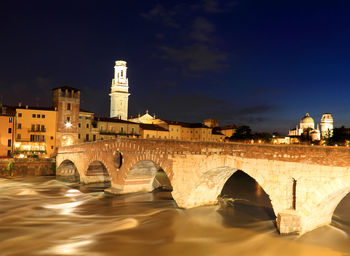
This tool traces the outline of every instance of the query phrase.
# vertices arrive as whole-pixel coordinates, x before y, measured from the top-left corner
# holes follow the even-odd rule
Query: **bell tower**
[[[129,95],[128,88],[129,90],[128,83],[127,72],[126,61],[116,61],[114,68],[114,79],[112,79],[111,91],[110,96],[110,118],[116,118],[124,120],[128,120],[128,99]]]

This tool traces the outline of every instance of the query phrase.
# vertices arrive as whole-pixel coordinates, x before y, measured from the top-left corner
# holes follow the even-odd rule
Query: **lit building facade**
[[[13,111],[9,111],[6,107],[1,104],[0,105],[0,157],[6,157],[10,156],[13,150],[14,124],[15,115]]]
[[[13,152],[15,156],[22,155],[29,155],[33,154],[42,156],[43,157],[48,157],[53,156],[56,149],[57,111],[52,108],[22,106],[18,106],[16,109],[16,113],[14,127],[15,131],[14,136],[14,145]]]
[[[114,79],[112,79],[111,91],[110,96],[110,117],[124,120],[128,120],[128,104],[129,90],[127,74],[127,67],[125,61],[116,61],[114,68]]]
[[[310,136],[311,140],[314,141],[318,141],[322,139],[325,139],[332,136],[333,132],[333,118],[331,114],[327,113],[323,114],[321,120],[320,125],[321,123],[321,130],[318,123],[316,129],[314,119],[308,114],[310,113],[306,113],[304,117],[301,119],[299,127],[297,125],[295,129],[290,130],[288,136],[293,137],[294,137],[294,139],[290,141],[294,142],[298,139],[296,138],[299,137],[303,135],[307,135]]]
[[[71,87],[65,86],[64,87],[54,88],[52,91],[53,108],[54,106],[57,110],[57,146],[64,146],[78,143],[78,126],[79,122],[80,102],[80,90]]]

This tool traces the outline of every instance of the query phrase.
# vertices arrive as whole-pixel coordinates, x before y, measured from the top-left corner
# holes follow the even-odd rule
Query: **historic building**
[[[326,113],[322,115],[321,122],[321,130],[318,123],[316,129],[314,119],[308,114],[310,113],[306,113],[304,117],[301,120],[299,126],[297,125],[295,129],[290,130],[288,136],[291,137],[291,142],[298,142],[299,140],[298,138],[302,136],[308,136],[310,137],[312,141],[318,141],[329,137],[332,136],[333,128],[333,119],[331,114],[330,113]]]
[[[80,90],[78,89],[66,86],[55,88],[52,91],[52,95],[53,107],[57,109],[57,146],[62,146],[76,144],[78,141],[78,129],[80,106]]]
[[[10,156],[13,149],[14,125],[15,113],[15,111],[14,110],[5,106],[3,106],[0,102],[0,157],[5,157]]]
[[[124,120],[128,120],[128,104],[129,90],[127,74],[127,69],[125,61],[116,61],[114,68],[114,79],[112,79],[111,91],[110,96],[110,118],[116,118]]]
[[[13,153],[16,155],[20,155],[24,156],[29,155],[39,155],[43,157],[49,157],[53,155],[56,149],[57,114],[56,109],[52,108],[23,106],[20,104],[16,108],[16,114],[14,122],[14,144]]]

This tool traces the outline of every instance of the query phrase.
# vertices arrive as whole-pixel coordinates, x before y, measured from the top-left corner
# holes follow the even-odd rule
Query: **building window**
[[[159,136],[159,139],[161,139],[161,136]]]
[[[37,124],[36,127],[36,131],[40,131],[40,124]]]
[[[53,136],[51,136],[50,139],[53,140]]]
[[[68,115],[67,120],[67,122],[70,122],[70,117]]]
[[[87,122],[86,127],[87,128],[89,128],[89,124]]]
[[[153,138],[155,138],[154,134],[152,137]]]
[[[36,118],[36,114],[32,114],[32,118]]]
[[[22,117],[22,113],[18,113],[18,117]]]
[[[78,139],[82,138],[81,137],[80,133],[79,135],[78,133]]]
[[[11,139],[8,139],[8,147],[11,147],[12,143]]]
[[[51,146],[51,149],[53,149],[53,146]]]
[[[11,156],[11,150],[8,150],[7,153],[8,156]]]
[[[41,131],[44,132],[46,131],[45,125],[41,125]]]
[[[120,132],[123,133],[124,131],[124,127],[121,127],[121,128]]]
[[[133,135],[135,131],[133,127],[131,130],[131,131]]]
[[[21,129],[21,123],[18,123],[18,129]]]
[[[164,136],[164,139],[167,139],[167,136]]]
[[[43,113],[42,118],[45,118],[45,115]]]
[[[121,70],[121,77],[123,77],[123,70]]]
[[[31,131],[35,131],[35,125],[33,123],[31,126]]]
[[[78,127],[81,128],[81,123],[78,123]]]
[[[149,138],[149,134],[147,134],[146,136],[147,140]]]
[[[40,118],[42,116],[39,114],[37,114],[37,118]]]
[[[8,133],[12,133],[12,128],[8,128]]]
[[[12,123],[12,117],[9,117],[9,123]]]
[[[67,103],[67,110],[71,110],[71,104],[69,103]]]
[[[102,131],[104,130],[104,126],[102,124],[100,127],[101,132]]]
[[[96,141],[96,135],[94,133],[93,137],[93,141]]]
[[[86,134],[86,141],[89,141],[89,134]]]
[[[21,140],[19,139],[21,139],[21,134],[17,134],[17,139]]]

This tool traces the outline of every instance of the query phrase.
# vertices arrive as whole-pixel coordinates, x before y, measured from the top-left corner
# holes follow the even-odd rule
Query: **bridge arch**
[[[153,191],[154,189],[161,188],[168,190],[172,190],[171,180],[172,176],[172,172],[170,172],[166,169],[164,169],[156,162],[147,158],[136,161],[133,162],[131,168],[127,172],[125,176],[124,186],[123,193],[128,193],[144,191],[149,192]]]
[[[78,169],[76,165],[73,161],[69,159],[66,159],[62,161],[56,169],[56,177],[63,180],[75,182],[77,181],[78,183],[80,180],[80,175]]]
[[[301,208],[305,214],[303,218],[303,228],[305,231],[312,230],[320,226],[330,224],[335,210],[340,203],[346,195],[350,193],[350,176],[346,177],[338,178],[333,178],[332,180],[325,183],[314,188],[314,193],[312,196],[313,200],[306,200]]]
[[[87,166],[87,167],[84,173],[81,177],[82,182],[86,184],[93,183],[109,183],[111,180],[110,171],[109,173],[108,168],[106,164],[101,160],[92,159]]]
[[[219,167],[216,167],[202,173],[199,178],[197,182],[193,184],[193,188],[190,192],[186,197],[184,201],[180,200],[184,197],[177,199],[179,207],[189,208],[204,205],[209,205],[216,204],[221,193],[226,183],[232,175],[238,171],[241,171],[246,174],[254,180],[262,189],[269,197],[275,216],[276,214],[276,210],[274,205],[272,199],[270,188],[264,182],[263,178],[259,176],[248,170],[240,170],[236,168],[228,166],[223,166]]]

